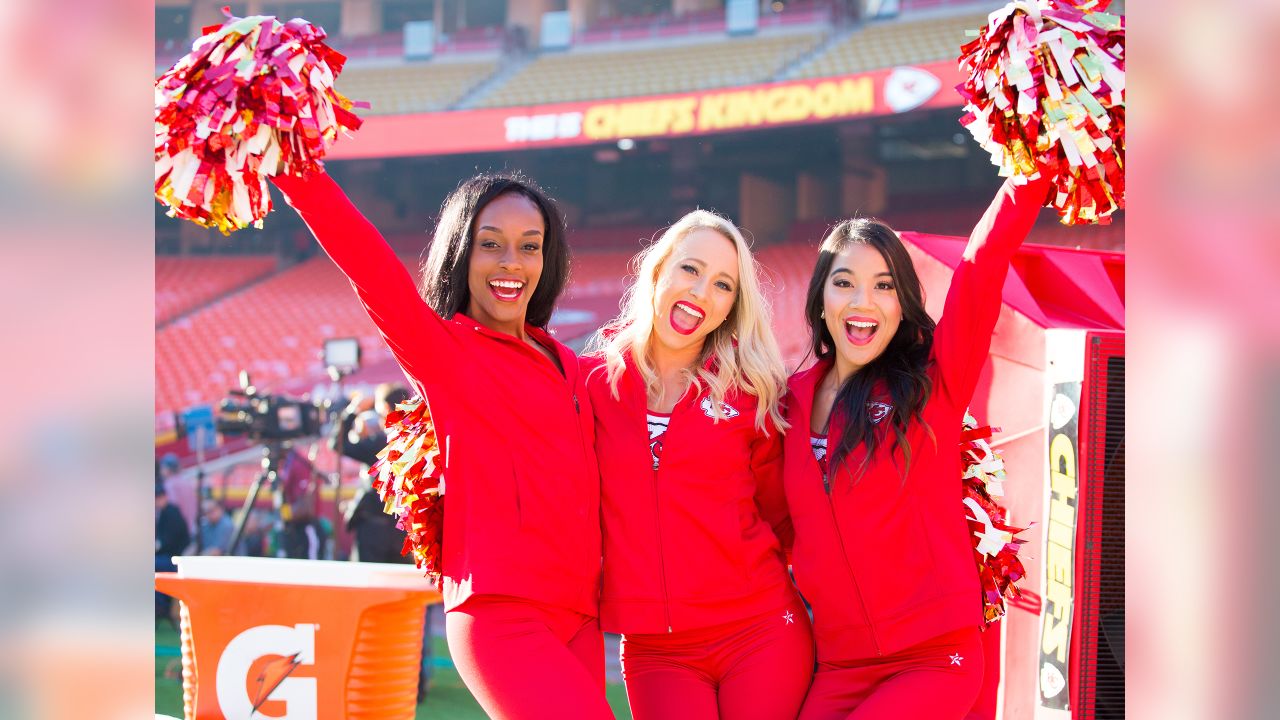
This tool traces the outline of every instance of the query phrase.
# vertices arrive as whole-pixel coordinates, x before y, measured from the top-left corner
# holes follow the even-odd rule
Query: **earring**
[[[821,319],[825,319],[825,310],[823,310],[822,312],[821,310],[820,317]]]

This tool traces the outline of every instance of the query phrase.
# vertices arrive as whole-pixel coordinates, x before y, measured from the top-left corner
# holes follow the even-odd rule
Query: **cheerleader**
[[[959,443],[963,417],[988,354],[1010,259],[1033,225],[1050,183],[1042,178],[1020,186],[1007,181],[973,232],[948,292],[941,321],[936,325],[926,313],[919,280],[905,247],[892,229],[874,220],[848,220],[837,225],[823,241],[808,290],[805,310],[817,364],[790,378],[786,419],[792,428],[785,440],[784,485],[795,533],[792,559],[796,582],[812,609],[818,666],[800,717],[804,720],[904,718],[962,719],[976,698],[982,684],[982,599],[969,531],[963,514]]]
[[[778,535],[789,535],[781,478],[781,429],[786,427],[778,407],[785,375],[758,282],[756,265],[740,232],[731,222],[706,211],[694,211],[677,222],[637,258],[638,276],[624,299],[622,313],[598,335],[587,384],[596,418],[596,448],[601,468],[604,557],[601,620],[604,630],[623,634],[620,657],[630,706],[636,720],[774,720],[796,716],[812,676],[813,650],[808,617],[789,578]]]
[[[593,446],[593,414],[576,356],[544,330],[569,271],[564,222],[557,206],[531,182],[517,176],[484,174],[463,182],[444,202],[422,277],[422,294],[388,245],[327,174],[276,178],[275,182],[352,285],[412,385],[429,404],[443,458],[447,497],[442,559],[447,641],[459,674],[490,718],[612,718],[604,693],[603,641],[597,618],[600,569],[599,479]]]

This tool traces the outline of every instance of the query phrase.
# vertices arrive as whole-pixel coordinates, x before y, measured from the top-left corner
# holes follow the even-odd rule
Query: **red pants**
[[[605,696],[604,644],[597,618],[519,598],[478,594],[446,614],[446,634],[452,659],[462,679],[489,717],[499,720],[531,720],[569,718],[614,720]]]
[[[789,606],[738,622],[667,634],[626,635],[621,644],[622,667],[630,706],[634,720],[773,720],[794,718],[802,703],[812,675],[814,652],[809,616],[798,599]]]
[[[980,691],[984,672],[981,632],[976,627],[949,633],[909,648],[891,656],[841,664],[820,663],[799,718],[803,720],[861,720],[898,719],[961,720],[969,711]]]

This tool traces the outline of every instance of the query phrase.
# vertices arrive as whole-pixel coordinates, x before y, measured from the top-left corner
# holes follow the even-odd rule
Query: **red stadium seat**
[[[372,322],[355,299],[348,283],[327,257],[318,256],[159,329],[156,338],[156,410],[179,410],[192,404],[215,402],[237,383],[237,371],[248,368],[257,386],[270,390],[290,381],[321,382],[325,377],[319,354],[325,338],[350,336],[359,337],[367,363],[389,356]]]
[[[157,327],[162,325],[216,298],[243,287],[271,273],[276,267],[276,258],[269,256],[207,257],[181,257],[159,256],[155,260],[156,283],[155,298]]]

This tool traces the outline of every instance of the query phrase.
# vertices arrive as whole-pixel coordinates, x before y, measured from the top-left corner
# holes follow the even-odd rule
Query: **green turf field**
[[[436,667],[426,702],[418,707],[416,719],[482,720],[486,717],[461,681],[456,671],[450,665]],[[168,622],[156,623],[155,638],[156,658],[155,712],[182,718],[181,664],[178,651],[179,635]],[[607,689],[607,696],[618,720],[631,719],[623,686],[613,682]],[[441,637],[434,637],[435,658],[442,659],[449,657],[446,641]]]

